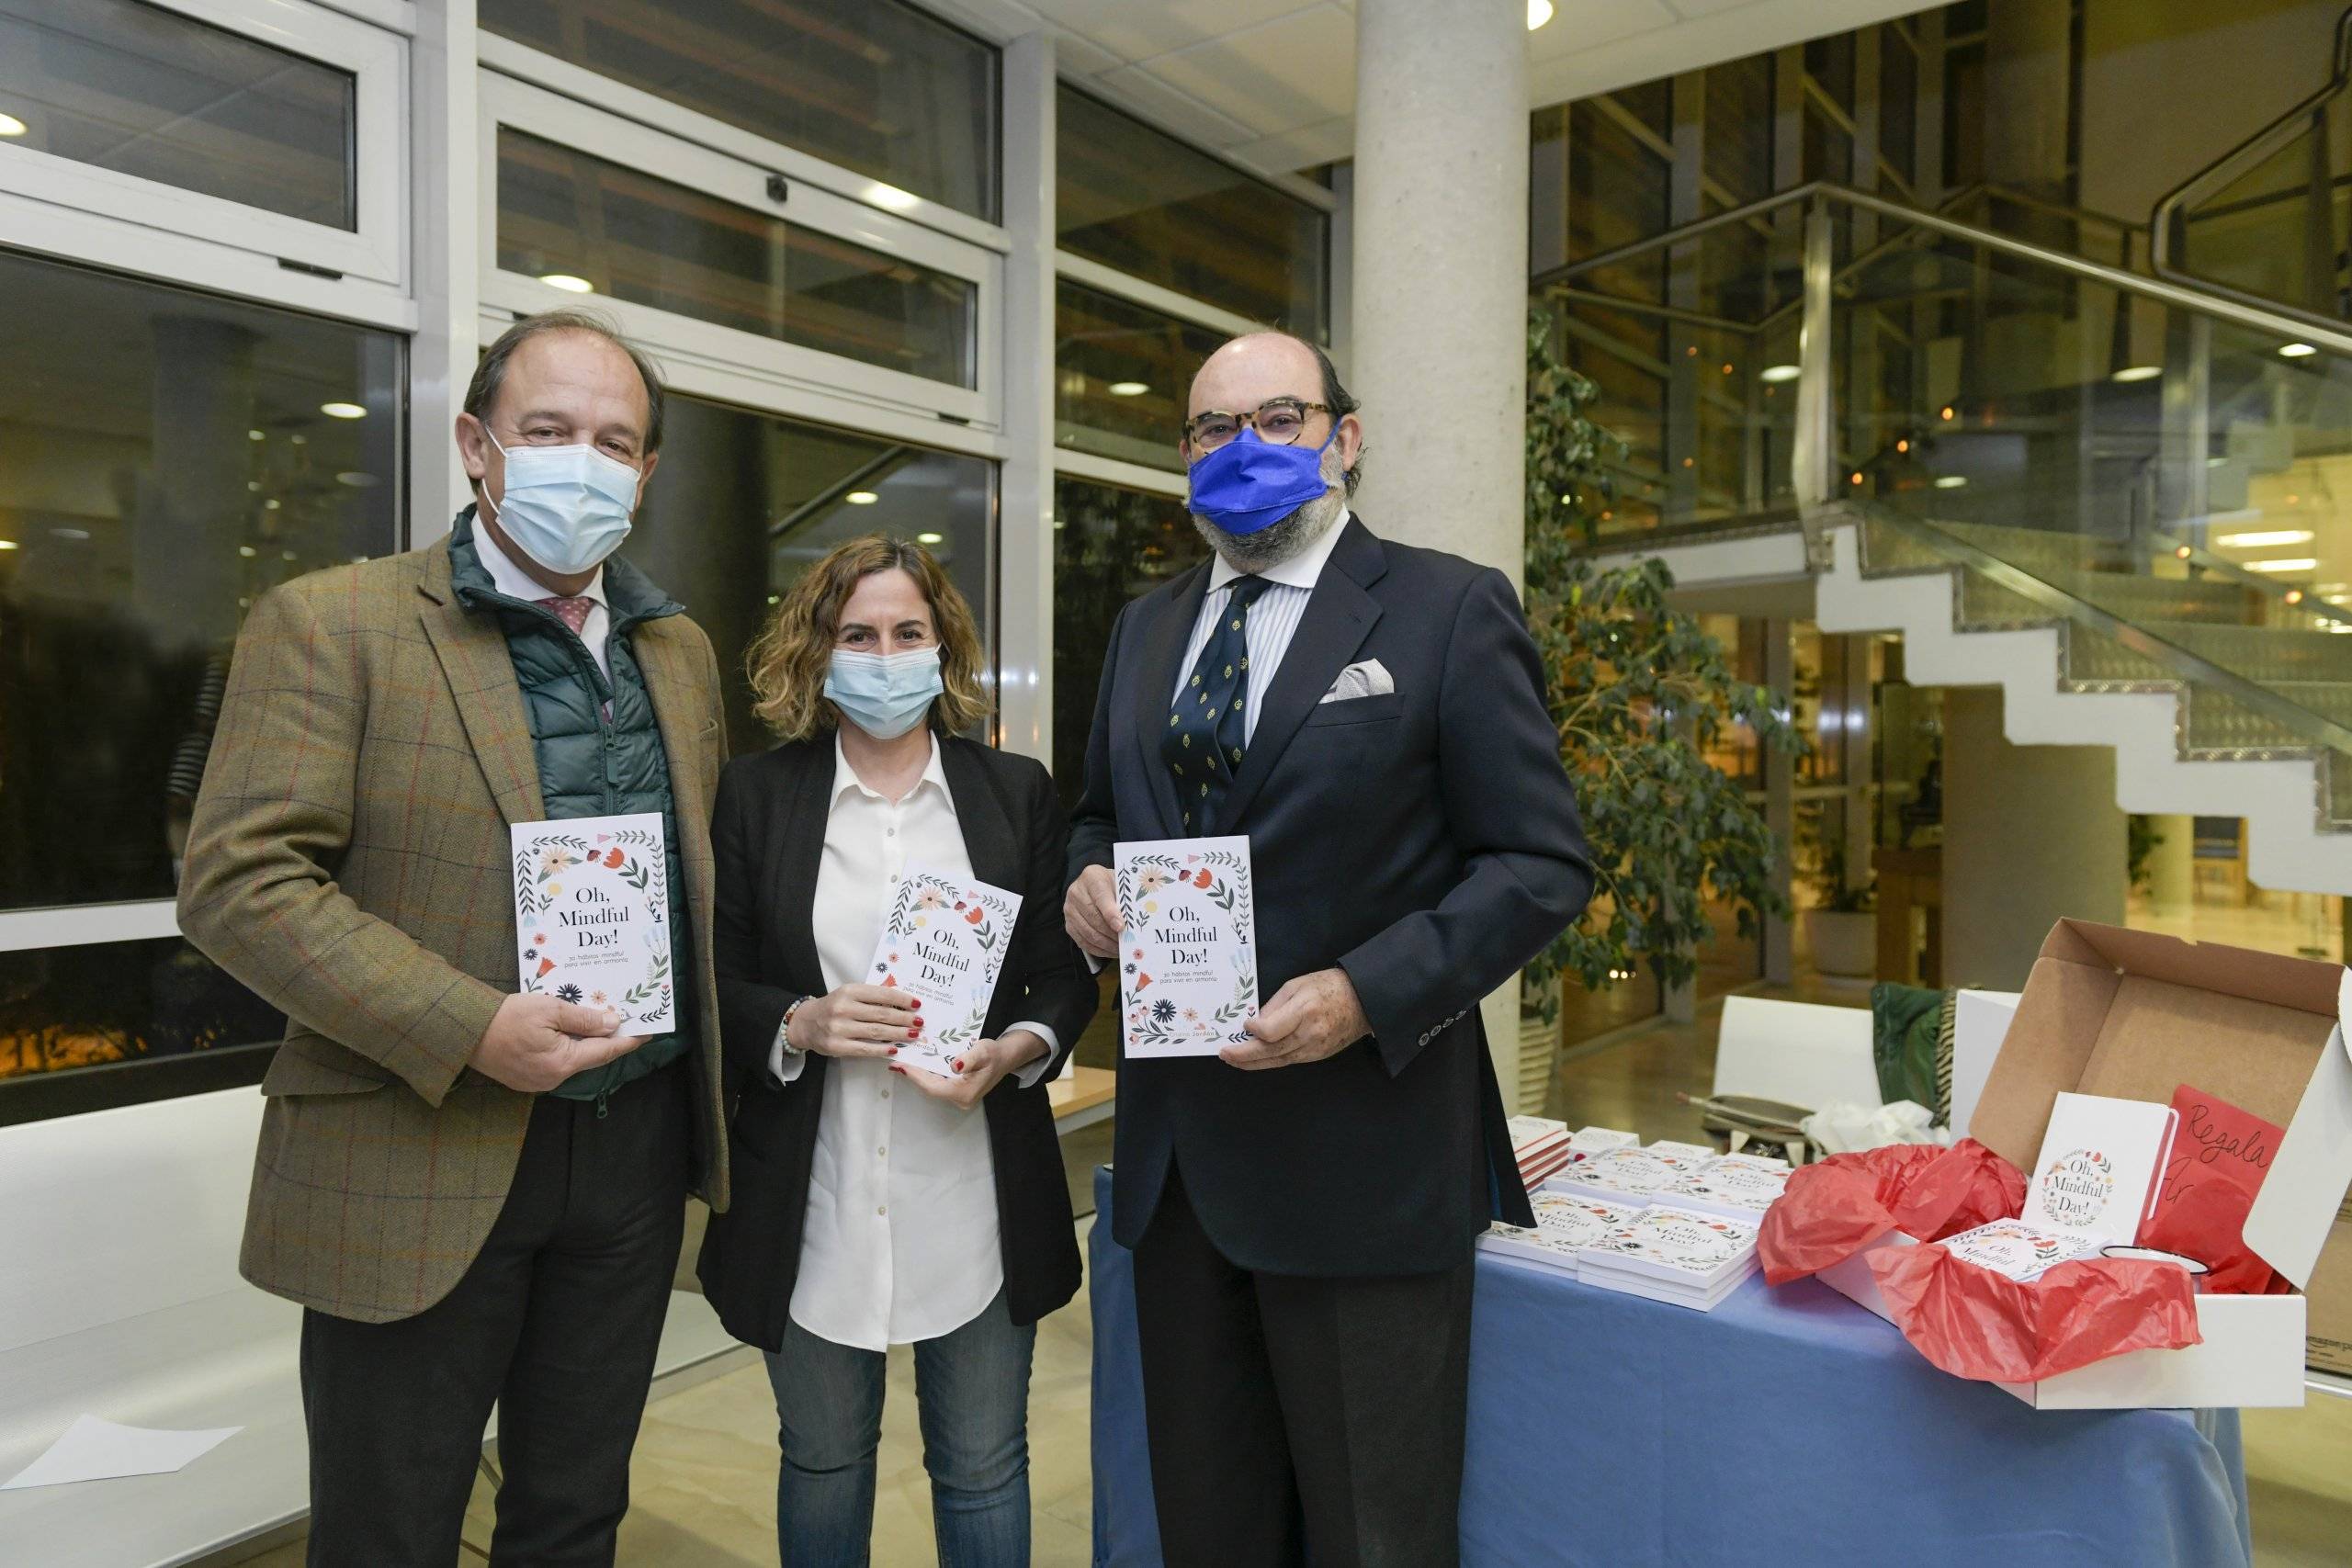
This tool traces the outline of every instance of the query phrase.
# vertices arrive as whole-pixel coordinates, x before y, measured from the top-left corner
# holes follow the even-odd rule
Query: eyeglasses
[[[1200,451],[1214,450],[1234,440],[1245,426],[1254,428],[1261,440],[1272,445],[1294,445],[1305,432],[1309,413],[1332,412],[1328,404],[1284,397],[1269,400],[1250,414],[1210,410],[1191,417],[1182,428],[1186,441]]]

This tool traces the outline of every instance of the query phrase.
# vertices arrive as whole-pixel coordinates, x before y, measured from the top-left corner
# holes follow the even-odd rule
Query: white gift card
[[[663,818],[659,812],[514,824],[511,829],[520,990],[619,1013],[621,1034],[659,1034],[676,1026]]]
[[[956,1059],[981,1034],[1022,904],[1020,896],[984,883],[910,866],[902,874],[865,978],[867,984],[902,989],[923,1004],[922,1036],[900,1046],[896,1062],[954,1077]]]
[[[1244,1027],[1260,1009],[1254,942],[1254,898],[1246,836],[1121,843],[1114,848],[1116,886],[1124,929],[1119,956],[1123,1033],[1127,1055],[1139,1058],[1210,1055],[1249,1039]]]
[[[2108,1242],[2132,1244],[2159,1194],[2157,1177],[2164,1168],[2179,1116],[2169,1105],[2064,1092],[2057,1094],[2041,1152],[2030,1179],[2023,1220],[2031,1224],[2093,1235]]]

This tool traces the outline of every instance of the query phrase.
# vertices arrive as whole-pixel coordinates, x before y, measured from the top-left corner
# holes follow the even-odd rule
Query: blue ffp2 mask
[[[1253,428],[1244,427],[1234,439],[1195,459],[1189,468],[1189,508],[1231,536],[1249,536],[1276,525],[1331,488],[1321,473],[1322,457],[1339,434],[1337,423],[1322,446],[1310,449],[1298,446],[1264,443]]]
[[[823,693],[850,722],[876,740],[890,740],[905,734],[921,722],[944,689],[939,649],[933,646],[888,656],[841,649],[833,650]]]

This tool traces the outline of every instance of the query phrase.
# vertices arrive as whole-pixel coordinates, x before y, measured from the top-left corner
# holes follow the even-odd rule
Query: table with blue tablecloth
[[[1810,1280],[1774,1289],[1754,1279],[1708,1314],[1651,1302],[1482,1253],[1477,1265],[1462,1532],[1464,1568],[1713,1568],[1741,1562],[1976,1568],[2245,1568],[2252,1555],[2236,1412],[2039,1412],[1994,1387],[1935,1371],[1886,1323]],[[1110,1173],[1098,1169],[1089,1274],[1093,1323],[1094,1568],[1160,1568],[1144,1430],[1129,1255],[1110,1236]]]

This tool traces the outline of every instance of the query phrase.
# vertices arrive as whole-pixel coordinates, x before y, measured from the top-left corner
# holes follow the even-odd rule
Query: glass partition
[[[1057,217],[1059,246],[1069,252],[1256,321],[1320,341],[1329,338],[1328,218],[1320,209],[1067,85],[1057,95]]]
[[[479,17],[484,28],[717,119],[989,222],[998,217],[999,60],[994,49],[900,0],[480,0]]]
[[[1225,341],[1224,333],[1167,315],[1064,279],[1057,285],[1056,340],[1056,441],[1060,447],[1178,472],[1183,468],[1178,447],[1193,376],[1204,359]]]

